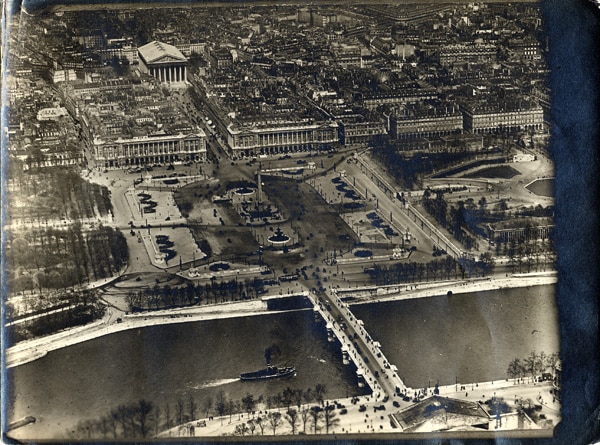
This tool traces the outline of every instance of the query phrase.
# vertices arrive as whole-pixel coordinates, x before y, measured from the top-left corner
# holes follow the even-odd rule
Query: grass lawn
[[[286,262],[295,263],[293,257],[297,256],[297,261],[301,261],[303,257],[309,260],[314,259],[318,256],[324,257],[324,252],[330,252],[334,249],[348,251],[358,239],[354,233],[338,215],[330,205],[325,202],[311,186],[305,183],[298,183],[292,179],[264,177],[263,181],[265,185],[263,189],[271,201],[282,211],[283,217],[292,221],[294,228],[300,237],[304,252],[303,256],[290,254],[286,256]]]
[[[234,257],[243,257],[258,250],[258,244],[251,232],[250,228],[246,227],[218,226],[211,226],[190,224],[189,228],[197,242],[203,239],[207,241],[211,247],[212,251],[211,259],[216,260],[223,258],[223,260],[228,260]]]
[[[281,225],[274,223],[262,228],[253,228],[244,225],[232,203],[213,203],[211,197],[215,194],[224,195],[228,184],[222,184],[217,189],[215,181],[202,181],[180,189],[176,194],[175,199],[178,204],[189,209],[189,227],[197,241],[206,240],[212,248],[212,260],[231,260],[235,257],[239,261],[245,258],[250,263],[258,262],[258,255],[249,255],[258,250],[259,245],[252,232],[264,232],[269,227],[281,226],[286,234],[300,240],[300,246],[292,249],[287,253],[265,249],[263,260],[273,265],[296,267],[306,262],[313,263],[324,258],[328,252],[330,256],[335,248],[336,252],[349,251],[358,240],[356,235],[338,215],[333,207],[325,202],[310,185],[291,178],[279,178],[263,176],[264,205],[270,204],[280,210],[282,215]]]

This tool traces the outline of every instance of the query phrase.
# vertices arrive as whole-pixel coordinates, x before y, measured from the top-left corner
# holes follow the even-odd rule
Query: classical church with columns
[[[153,41],[137,49],[140,63],[139,66],[141,72],[146,73],[157,79],[162,83],[173,85],[181,85],[185,84],[187,76],[187,69],[186,67],[187,59],[176,47],[162,42]]]

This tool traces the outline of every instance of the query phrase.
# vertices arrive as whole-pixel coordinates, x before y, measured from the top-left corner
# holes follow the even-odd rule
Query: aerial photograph
[[[310,3],[220,3],[64,5],[21,9],[7,19],[3,84],[3,343],[5,437],[22,442],[109,441],[351,439],[419,437],[430,435],[551,437],[561,418],[561,338],[556,296],[555,165],[549,146],[552,133],[547,34],[540,3]]]

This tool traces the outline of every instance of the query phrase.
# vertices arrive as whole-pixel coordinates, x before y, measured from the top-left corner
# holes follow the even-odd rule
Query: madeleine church
[[[157,79],[162,83],[173,85],[181,85],[185,84],[187,76],[187,67],[186,69],[187,58],[174,46],[161,42],[153,41],[137,49],[140,63],[139,66],[141,71],[150,75]]]

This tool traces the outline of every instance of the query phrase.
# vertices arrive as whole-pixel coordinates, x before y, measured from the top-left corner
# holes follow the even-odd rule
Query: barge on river
[[[280,368],[273,366],[268,365],[267,368],[258,371],[246,373],[242,373],[239,380],[246,381],[265,380],[292,376],[296,374],[296,370],[295,367],[284,367]]]

